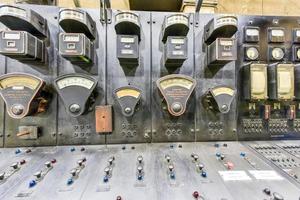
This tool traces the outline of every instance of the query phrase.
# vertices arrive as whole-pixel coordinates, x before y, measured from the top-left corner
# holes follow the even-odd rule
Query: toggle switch
[[[14,163],[10,166],[14,169],[18,169],[19,166],[17,162],[15,163]]]
[[[48,162],[45,162],[45,166],[48,168],[50,168],[52,165],[50,161],[46,161]]]
[[[3,173],[0,173],[0,180],[4,180],[5,176],[5,172],[1,172]]]
[[[142,174],[143,170],[143,167],[142,166],[138,166],[137,169],[137,170],[139,174]]]
[[[142,164],[143,160],[143,157],[142,156],[138,156],[137,159],[137,160],[139,164]]]
[[[34,174],[34,175],[37,179],[41,178],[42,172],[43,171],[39,171]]]
[[[70,172],[70,173],[73,177],[77,176],[77,169],[72,169]]]
[[[168,163],[170,162],[171,158],[169,155],[166,155],[165,158]]]
[[[172,172],[174,171],[174,165],[170,164],[168,167],[169,171]]]
[[[108,160],[109,165],[112,165],[115,159],[114,157],[110,157]]]
[[[104,171],[106,176],[109,176],[111,171],[111,168],[107,167],[104,169]]]

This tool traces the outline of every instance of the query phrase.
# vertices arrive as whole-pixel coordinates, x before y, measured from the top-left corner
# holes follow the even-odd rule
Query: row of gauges
[[[285,44],[286,40],[286,30],[281,27],[269,27],[267,30],[267,41],[269,45],[268,48],[267,59],[270,61],[280,61],[284,60],[286,52]],[[255,61],[260,59],[259,47],[260,37],[260,28],[253,26],[245,26],[244,29],[244,57],[246,61]],[[300,29],[295,27],[292,31],[292,39],[293,47],[292,49],[293,61],[300,61]]]
[[[33,75],[22,73],[3,74],[0,78],[0,93],[6,104],[8,114],[13,118],[20,119],[26,116],[35,114],[46,110],[46,106],[48,101],[45,88],[45,82],[40,78]],[[82,74],[67,74],[59,77],[54,81],[54,85],[65,106],[67,111],[71,116],[76,117],[82,115],[86,111],[90,101],[94,98],[97,84],[97,80],[89,76]],[[169,113],[174,116],[180,116],[186,111],[187,103],[196,85],[196,80],[188,76],[182,75],[168,75],[157,80],[156,84],[167,105]],[[212,109],[217,108],[220,112],[224,113],[228,112],[231,103],[234,97],[235,92],[231,87],[219,86],[209,90],[205,97],[205,101]],[[136,106],[139,102],[142,93],[140,89],[130,86],[125,86],[115,90],[114,94],[122,110],[124,116],[129,117],[133,115]]]

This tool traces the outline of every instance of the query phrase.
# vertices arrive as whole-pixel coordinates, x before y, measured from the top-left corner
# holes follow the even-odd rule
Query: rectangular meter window
[[[79,42],[79,38],[80,40],[79,35],[75,34],[77,35],[68,34],[70,35],[64,35],[64,39],[63,37],[64,42]]]
[[[20,32],[3,32],[3,39],[11,39],[16,40],[20,39]]]
[[[300,29],[299,28],[295,28],[294,30],[293,28],[293,42],[296,43],[300,43]]]
[[[133,37],[121,37],[121,43],[131,43],[131,44],[135,42],[135,38]]]
[[[269,28],[268,31],[268,41],[271,43],[281,43],[285,42],[285,30],[284,28],[280,28],[276,27],[277,28],[272,27],[274,28]]]
[[[247,42],[255,43],[259,42],[259,35],[260,31],[259,27],[251,27],[247,26],[246,28],[245,26],[244,33],[244,41]]]

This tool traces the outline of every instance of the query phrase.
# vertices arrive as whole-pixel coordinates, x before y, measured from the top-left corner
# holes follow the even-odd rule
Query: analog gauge
[[[253,47],[249,47],[248,49],[247,47],[246,54],[247,58],[250,60],[257,60],[259,56],[259,52],[258,52],[257,48]]]
[[[56,82],[59,89],[61,89],[72,86],[76,86],[83,87],[87,89],[91,89],[95,83],[96,82],[89,79],[83,77],[77,76],[69,76],[71,77],[66,77],[62,79],[61,79]]]
[[[169,113],[174,116],[178,116],[182,115],[185,111],[186,110],[187,102],[193,91],[196,85],[196,81],[192,78],[184,75],[169,75],[158,79],[156,83],[163,97],[167,104]]]
[[[141,90],[137,88],[130,86],[123,86],[125,87],[121,87],[115,90],[114,94],[121,108],[122,113],[125,117],[129,117],[133,115],[135,110],[136,110],[135,108],[138,104],[140,100],[141,96]]]
[[[137,99],[140,98],[141,92],[138,90],[130,88],[123,88],[117,91],[116,92],[117,99],[118,97],[119,99],[123,97],[133,97]]]
[[[47,100],[40,96],[40,92],[42,89],[45,83],[43,80],[37,77],[30,74],[20,73],[13,73],[9,74],[5,74],[0,77],[0,92],[2,97],[6,104],[8,114],[13,118],[20,119],[28,115],[35,113],[44,111],[44,107],[38,103],[32,104],[33,100],[37,100],[37,102],[45,102],[42,104],[46,105]]]
[[[59,77],[55,80],[54,85],[56,88],[59,95],[64,103],[65,106],[68,113],[73,117],[77,117],[81,115],[86,111],[87,111],[88,106],[92,106],[88,104],[89,100],[93,97],[93,92],[97,84],[97,80],[91,77],[84,74],[79,74],[73,73],[75,74],[70,74],[64,75]]]
[[[282,48],[275,48],[271,51],[273,52],[271,53],[273,58],[276,60],[282,60],[283,59],[285,54]]]

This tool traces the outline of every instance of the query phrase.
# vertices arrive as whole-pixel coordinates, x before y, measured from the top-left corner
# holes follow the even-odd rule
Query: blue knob
[[[143,176],[142,175],[138,175],[137,179],[138,177],[138,180],[143,180]]]
[[[170,176],[171,179],[175,179],[175,174],[173,173],[171,173]]]
[[[207,177],[207,173],[206,172],[202,172],[201,175],[202,177],[206,178]]]
[[[214,147],[218,148],[220,146],[218,145],[220,144],[216,143],[215,142]]]
[[[21,150],[20,149],[16,149],[15,154],[17,154],[21,153]]]
[[[74,182],[72,178],[71,178],[67,180],[67,185],[70,185],[74,183],[72,182]]]
[[[175,147],[174,146],[173,144],[170,144],[170,147],[171,149]]]
[[[242,153],[241,151],[240,156],[245,157],[246,155],[243,151]]]
[[[217,152],[219,153],[216,153],[217,158],[218,157],[221,157],[221,153]]]
[[[72,152],[76,151],[75,150],[75,148],[73,147],[69,150]]]
[[[106,175],[105,177],[104,175],[103,182],[107,183],[109,179]]]
[[[29,183],[29,186],[30,188],[35,186],[36,185],[36,181],[35,180],[31,180]]]

